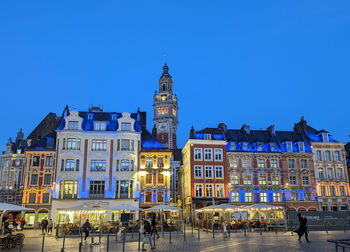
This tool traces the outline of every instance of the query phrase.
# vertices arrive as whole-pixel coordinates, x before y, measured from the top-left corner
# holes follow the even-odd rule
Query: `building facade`
[[[183,164],[179,171],[179,190],[181,197],[181,202],[184,212],[186,218],[193,216],[195,210],[212,204],[228,203],[228,182],[229,180],[227,166],[226,141],[218,140],[214,137],[211,139],[204,138],[200,139],[188,139],[182,151]]]
[[[159,80],[159,87],[158,92],[155,90],[153,107],[154,111],[154,118],[153,116],[154,125],[153,134],[155,134],[157,138],[164,146],[164,147],[172,150],[177,148],[177,136],[178,114],[178,100],[176,96],[173,92],[173,85],[172,76],[168,72],[169,69],[166,63],[163,67],[163,72]]]
[[[141,112],[133,113],[128,113],[104,112],[99,108],[90,108],[88,112],[70,111],[66,109],[60,126],[57,131],[57,139],[56,148],[57,152],[56,173],[52,197],[52,218],[55,219],[60,215],[56,211],[80,205],[90,206],[111,207],[121,204],[129,204],[138,206],[138,202],[137,198],[139,194],[136,189],[137,173],[139,163],[139,159],[141,135]]]
[[[26,164],[25,151],[26,145],[26,141],[24,138],[24,134],[20,128],[14,143],[10,137],[6,145],[6,151],[4,151],[0,157],[1,161],[0,172],[0,202],[12,203],[13,204],[20,205],[22,201],[22,197],[24,181],[24,175]]]
[[[320,210],[327,211],[344,211],[350,209],[350,202],[349,179],[346,161],[345,143],[336,141],[330,133],[324,130],[317,130],[308,125],[304,118],[302,117],[300,122],[295,125],[294,130],[301,133],[309,142],[313,152],[313,159],[315,170],[315,175],[317,192]]]
[[[138,179],[140,188],[140,208],[146,208],[151,207],[158,204],[168,204],[170,201],[170,177],[171,173],[170,166],[170,159],[172,155],[172,151],[164,149],[156,149],[150,150],[142,150],[141,153],[140,166]]]

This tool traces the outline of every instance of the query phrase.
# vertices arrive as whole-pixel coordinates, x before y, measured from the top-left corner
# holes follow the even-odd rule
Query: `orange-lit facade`
[[[146,208],[158,204],[166,204],[170,202],[170,175],[171,177],[170,168],[170,159],[173,151],[167,150],[142,150],[141,153],[141,158],[140,167],[138,173],[138,179],[140,190],[140,208]]]

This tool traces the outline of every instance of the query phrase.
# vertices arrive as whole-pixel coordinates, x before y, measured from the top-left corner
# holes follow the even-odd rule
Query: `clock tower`
[[[178,113],[178,100],[175,93],[173,95],[173,87],[172,76],[168,72],[169,68],[166,63],[163,67],[163,72],[159,80],[159,91],[155,91],[153,109],[154,107],[154,129],[156,134],[157,140],[161,142],[165,146],[172,150],[177,148],[177,135]]]

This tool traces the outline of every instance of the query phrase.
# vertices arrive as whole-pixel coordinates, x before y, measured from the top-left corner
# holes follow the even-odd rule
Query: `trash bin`
[[[91,243],[90,247],[91,245],[91,252],[100,252],[100,243]]]

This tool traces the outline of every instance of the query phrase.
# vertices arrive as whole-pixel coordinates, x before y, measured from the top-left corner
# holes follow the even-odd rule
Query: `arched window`
[[[166,86],[164,82],[162,85],[162,91],[166,91]]]

